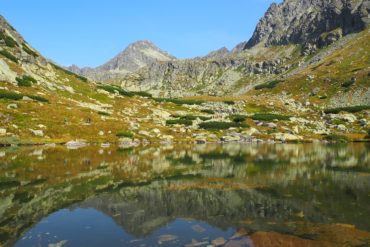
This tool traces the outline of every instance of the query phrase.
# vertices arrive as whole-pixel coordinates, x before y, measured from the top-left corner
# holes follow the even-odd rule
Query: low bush
[[[271,89],[276,87],[279,83],[284,82],[281,80],[275,80],[265,83],[255,86],[255,90],[267,89]]]
[[[131,132],[125,131],[121,131],[117,133],[116,136],[118,137],[122,137],[133,138],[134,136],[135,135]]]
[[[355,82],[351,80],[352,81],[348,81],[341,84],[341,86],[347,88],[353,85]]]
[[[21,100],[23,97],[23,95],[7,91],[1,90],[0,91],[0,99],[4,99],[17,100]]]
[[[148,93],[149,92],[139,91],[135,91],[137,92],[132,92],[133,94],[144,97],[148,98],[152,98],[152,94]]]
[[[203,129],[214,130],[221,130],[228,129],[233,127],[238,128],[245,128],[249,127],[247,125],[243,123],[227,122],[218,122],[215,121],[211,122],[204,122],[199,124],[199,127]]]
[[[228,105],[235,105],[235,102],[233,101],[225,100],[227,101],[224,101],[222,102]]]
[[[55,69],[62,71],[67,74],[70,75],[71,75],[79,79],[84,82],[87,82],[88,80],[87,78],[74,73],[55,64],[52,64]]]
[[[349,141],[347,137],[342,135],[332,134],[324,136],[324,139],[331,142],[347,142]]]
[[[0,56],[1,55],[16,63],[18,63],[18,59],[13,55],[9,52],[5,50],[1,50],[0,52]]]
[[[33,77],[29,76],[25,76],[27,75],[23,76],[22,78],[18,77],[16,79],[18,86],[23,87],[30,87],[33,83],[37,83],[37,82]]]
[[[200,116],[187,115],[185,116],[179,116],[180,119],[185,120],[190,120],[192,121],[197,119],[198,118],[204,121],[210,120],[211,119],[210,117]]]
[[[16,41],[11,37],[5,34],[4,32],[0,31],[0,39],[4,40],[6,45],[6,46],[10,47],[14,47],[18,45]]]
[[[173,125],[177,124],[182,125],[191,126],[193,124],[192,120],[182,119],[175,119],[173,120],[168,120],[166,121],[166,125]]]
[[[35,95],[24,95],[32,99],[37,101],[42,102],[48,103],[49,101],[49,100],[43,97]]]
[[[110,114],[106,112],[102,111],[99,111],[98,114],[104,116],[110,116]]]
[[[201,111],[201,112],[209,114],[215,114],[215,111],[210,109],[204,109],[202,110]]]
[[[254,120],[265,121],[270,121],[277,120],[286,121],[290,120],[290,117],[288,116],[275,114],[265,113],[258,113],[252,116],[253,121]]]
[[[368,110],[370,109],[370,105],[358,105],[360,106],[343,107],[334,108],[328,109],[324,111],[327,114],[337,114],[341,112],[341,111],[346,112],[354,113],[359,112],[364,110]]]
[[[100,85],[97,87],[106,91],[114,94],[117,93],[123,96],[133,97],[134,95],[134,93],[125,90],[118,86],[110,85]]]
[[[170,98],[152,98],[157,102],[170,102],[179,105],[200,105],[205,102],[201,100],[184,99]]]
[[[28,47],[25,43],[21,45],[23,46],[22,47],[25,52],[30,55],[34,57],[38,57],[39,55]]]
[[[247,118],[247,116],[243,115],[231,115],[230,118],[232,121],[237,123],[244,122]]]

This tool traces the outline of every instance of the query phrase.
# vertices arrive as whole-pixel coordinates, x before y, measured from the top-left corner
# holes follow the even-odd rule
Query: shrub
[[[352,81],[348,81],[341,84],[341,86],[347,88],[353,85],[355,82],[351,80]]]
[[[326,140],[332,142],[348,142],[348,138],[346,136],[334,134],[330,134],[332,135],[328,135],[323,138]]]
[[[166,121],[166,125],[173,125],[177,124],[182,125],[191,126],[193,124],[192,120],[182,119],[175,119],[173,120],[168,120]]]
[[[0,53],[1,55],[16,63],[18,63],[18,59],[13,55],[9,52],[5,50],[1,50]]]
[[[228,105],[235,105],[235,102],[233,101],[225,100],[227,101],[224,101],[222,102]]]
[[[62,71],[67,74],[70,75],[71,75],[81,80],[82,81],[87,82],[88,80],[87,78],[80,75],[78,75],[70,71],[59,66],[55,64],[52,64],[53,67],[58,70]]]
[[[7,91],[1,90],[0,91],[0,99],[4,99],[17,100],[21,100],[23,97],[23,95]]]
[[[134,96],[134,93],[133,93],[129,91],[127,91],[118,86],[112,85],[101,85],[97,87],[106,91],[114,94],[117,93],[123,96],[127,96],[130,97]]]
[[[244,128],[248,127],[247,125],[243,123],[227,122],[218,122],[215,121],[211,122],[204,122],[199,124],[199,127],[204,129],[215,130],[221,130],[228,129],[233,127],[238,128]]]
[[[37,82],[33,77],[29,76],[24,76],[21,78],[17,77],[16,79],[18,86],[25,87],[29,87],[33,84],[31,83],[37,83]]]
[[[210,120],[212,118],[208,117],[200,116],[187,115],[185,116],[179,116],[180,119],[185,120],[190,120],[192,121],[197,119],[198,118],[204,121]]]
[[[135,135],[131,132],[125,131],[121,131],[117,133],[116,136],[118,137],[122,137],[133,138],[134,136]]]
[[[360,106],[343,107],[334,108],[325,110],[324,112],[327,114],[337,114],[342,111],[347,112],[354,113],[359,112],[363,110],[367,110],[370,109],[370,105],[358,105]]]
[[[36,57],[40,56],[39,55],[28,47],[24,42],[22,45],[23,50],[30,55]]]
[[[138,91],[136,92],[132,92],[133,94],[144,97],[151,98],[152,98],[152,94],[151,94],[147,92],[142,91]]]
[[[215,111],[214,111],[210,109],[205,109],[201,110],[201,112],[209,114],[215,114]]]
[[[230,117],[232,121],[237,123],[244,122],[247,118],[247,116],[243,115],[234,115],[230,116]]]
[[[199,105],[203,103],[205,102],[201,100],[199,100],[183,99],[179,99],[173,98],[175,99],[169,98],[152,98],[157,102],[170,102],[179,105]]]
[[[271,89],[276,87],[279,83],[284,82],[281,80],[275,80],[265,83],[255,86],[255,90],[267,89]]]
[[[264,113],[258,113],[252,116],[253,121],[254,120],[267,121],[279,120],[286,121],[290,120],[290,117],[288,116],[280,115],[276,114]]]
[[[99,111],[98,114],[104,116],[110,116],[110,114],[106,112],[102,111]]]
[[[6,46],[10,47],[14,47],[18,45],[16,41],[11,37],[7,35],[3,32],[0,31],[0,39],[4,40],[6,45]]]
[[[45,103],[49,102],[49,100],[43,97],[35,95],[24,95],[34,100],[41,102],[45,102]]]

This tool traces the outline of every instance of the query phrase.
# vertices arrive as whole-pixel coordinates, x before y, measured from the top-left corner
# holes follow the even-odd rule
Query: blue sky
[[[80,66],[99,66],[114,56],[132,42],[144,39],[150,40],[157,44],[161,49],[165,50],[179,58],[188,58],[205,55],[211,51],[225,46],[231,49],[237,44],[250,38],[257,23],[272,2],[281,2],[270,0],[103,0],[37,0],[33,1],[23,0],[0,0],[1,6],[0,12],[24,37],[28,42],[45,56],[62,65],[76,64]]]

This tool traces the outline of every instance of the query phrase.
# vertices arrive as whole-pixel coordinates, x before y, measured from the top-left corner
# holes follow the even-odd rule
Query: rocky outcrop
[[[267,46],[280,45],[314,43],[325,44],[325,38],[333,39],[333,37],[327,34],[339,28],[344,35],[362,30],[370,24],[369,18],[370,0],[364,0],[355,1],[351,0],[333,0],[329,1],[317,0],[286,0],[280,4],[272,4],[264,16],[258,24],[251,39],[247,42],[241,43],[233,51],[240,51],[251,48],[261,42]]]
[[[230,53],[230,51],[225,47],[223,47],[219,49],[211,52],[203,58],[208,59],[222,59],[227,57]]]

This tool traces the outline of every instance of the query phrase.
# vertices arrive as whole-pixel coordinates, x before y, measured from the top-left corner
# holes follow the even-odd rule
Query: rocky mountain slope
[[[284,80],[302,72],[302,68],[319,64],[333,53],[339,52],[348,45],[350,41],[363,36],[368,37],[366,33],[369,25],[369,0],[356,1],[342,0],[329,1],[317,0],[306,0],[298,1],[286,0],[280,4],[272,4],[257,26],[251,39],[238,45],[230,53],[226,48],[210,53],[207,57],[193,59],[156,62],[141,68],[136,72],[117,76],[109,82],[134,90],[142,90],[149,91],[154,94],[173,97],[195,95],[237,95],[252,92],[255,86],[277,80]],[[365,48],[363,57],[357,57],[358,61],[352,62],[364,64],[369,56],[369,51]],[[352,74],[339,75],[326,75],[341,80],[351,80]],[[366,66],[362,66],[361,70],[367,70]]]
[[[68,69],[75,73],[76,73],[92,78],[96,80],[105,80],[114,78],[121,77],[126,74],[131,72],[135,72],[141,68],[145,67],[157,62],[163,62],[172,61],[176,59],[175,57],[160,49],[153,43],[149,41],[146,40],[142,41],[138,41],[129,45],[128,47],[116,56],[106,63],[96,68],[83,68],[81,69],[75,65],[68,67]]]
[[[327,45],[339,39],[343,35],[364,30],[366,26],[370,25],[369,17],[370,1],[366,0],[360,0],[356,1],[350,0],[335,0],[331,1],[313,0],[286,0],[280,4],[272,4],[258,24],[252,37],[248,42],[239,44],[235,50],[243,50],[251,48],[256,45],[262,43],[268,46],[293,44],[303,44],[310,43],[322,47]]]
[[[149,65],[139,68],[141,63],[132,63],[130,69],[138,68],[138,71],[109,80],[110,84],[93,81],[64,69],[50,62],[34,49],[1,16],[0,28],[0,145],[55,143],[66,143],[70,145],[81,145],[87,142],[118,142],[125,146],[135,146],[141,143],[156,142],[167,143],[175,141],[194,142],[258,142],[262,140],[273,142],[325,140],[332,141],[365,140],[368,136],[370,109],[369,63],[370,59],[370,30],[367,26],[360,32],[348,34],[328,46],[313,50],[308,54],[302,53],[303,44],[272,45],[267,48],[263,42],[241,52],[229,52],[224,49],[215,52],[206,57],[186,60],[174,60],[169,54],[166,61],[157,62],[162,56],[155,52],[148,52],[155,61]],[[104,66],[109,76],[115,67],[119,71],[127,64],[125,58],[117,59]],[[140,44],[137,49],[142,53],[149,44]]]

